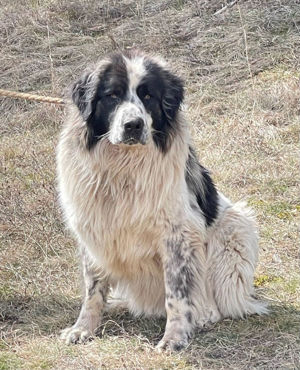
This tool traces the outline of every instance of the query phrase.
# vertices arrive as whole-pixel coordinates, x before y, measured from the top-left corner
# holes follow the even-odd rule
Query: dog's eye
[[[107,94],[107,97],[114,99],[118,99],[118,98],[117,94],[113,93],[111,94]]]
[[[148,94],[147,93],[144,97],[144,100],[150,100],[151,98],[152,97]]]

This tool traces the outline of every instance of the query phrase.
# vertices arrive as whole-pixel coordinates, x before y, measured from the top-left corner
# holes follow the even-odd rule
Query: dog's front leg
[[[188,237],[182,232],[172,232],[172,235],[165,243],[163,254],[163,260],[165,284],[167,321],[166,326],[165,333],[162,339],[157,346],[158,351],[159,350],[168,348],[172,350],[180,350],[188,345],[188,341],[194,330],[196,318],[196,303],[195,288],[199,287],[198,279],[201,273],[199,270],[199,262],[196,256],[195,249],[191,244]]]
[[[68,344],[73,343],[82,343],[86,341],[94,335],[96,330],[101,323],[102,316],[109,286],[107,277],[102,273],[101,269],[97,269],[91,262],[85,253],[82,253],[83,273],[85,294],[84,299],[78,319],[74,325],[63,330],[60,337]]]

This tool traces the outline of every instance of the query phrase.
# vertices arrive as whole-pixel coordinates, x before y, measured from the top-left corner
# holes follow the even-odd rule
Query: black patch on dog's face
[[[107,134],[110,128],[110,124],[109,119],[111,114],[121,102],[124,98],[128,87],[128,80],[126,67],[121,54],[116,54],[111,57],[111,62],[101,74],[98,78],[98,83],[96,87],[91,84],[91,74],[87,74],[74,85],[72,95],[72,99],[79,109],[83,118],[87,123],[87,129],[86,138],[87,148],[90,149],[100,140],[103,135]]]
[[[87,124],[86,141],[88,150],[93,148],[98,141],[109,131],[111,114],[116,110],[117,106],[125,100],[129,83],[126,65],[121,53],[110,56],[111,62],[101,74],[97,78],[98,83],[95,87],[95,76],[87,73],[80,80],[74,84],[72,94],[73,101],[77,106]],[[153,139],[156,145],[162,152],[166,152],[171,145],[172,139],[176,132],[177,126],[176,116],[183,98],[183,84],[181,80],[157,64],[145,58],[145,64],[146,74],[137,88],[136,94],[143,103],[146,110],[152,117]],[[131,58],[129,53],[126,58]]]
[[[147,73],[141,82],[137,90],[137,94],[142,101],[147,111],[151,116],[153,121],[152,125],[153,131],[153,139],[158,148],[164,152],[168,151],[172,137],[175,133],[177,126],[176,116],[183,99],[183,84],[180,79],[158,65],[150,61],[146,61],[145,66]]]

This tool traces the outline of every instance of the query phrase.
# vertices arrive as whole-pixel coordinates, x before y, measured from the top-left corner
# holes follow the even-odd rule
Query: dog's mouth
[[[147,135],[143,132],[142,132],[138,134],[134,133],[123,133],[123,134],[120,141],[121,143],[129,146],[138,145],[145,145],[147,140]]]
[[[121,145],[125,147],[133,147],[144,146],[147,144],[147,140],[145,139],[140,139],[132,137],[127,137],[129,138],[124,138],[117,140],[108,140],[114,145]]]
[[[125,139],[122,141],[122,144],[129,145],[129,146],[141,144],[141,145],[145,145],[145,141],[143,140],[132,137]]]

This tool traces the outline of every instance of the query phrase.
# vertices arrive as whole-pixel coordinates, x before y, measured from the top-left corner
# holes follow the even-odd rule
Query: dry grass
[[[252,317],[238,321],[227,320],[202,333],[197,334],[188,349],[178,354],[155,354],[152,349],[163,333],[164,321],[132,317],[127,313],[106,316],[100,338],[84,346],[64,346],[57,337],[59,330],[75,320],[80,303],[77,273],[76,247],[62,224],[55,191],[55,147],[60,124],[65,113],[59,108],[35,103],[0,99],[1,150],[0,263],[0,369],[54,369],[139,368],[270,369],[300,369],[300,300],[299,245],[297,239],[297,222],[300,212],[298,154],[299,132],[299,112],[300,8],[297,0],[244,1],[219,15],[213,16],[224,2],[215,0],[121,1],[76,1],[2,0],[0,16],[0,46],[1,88],[57,95],[76,77],[89,60],[93,61],[115,48],[112,37],[120,48],[137,47],[164,56],[171,61],[176,71],[187,80],[187,113],[193,125],[195,140],[202,163],[211,169],[219,188],[234,200],[247,199],[258,215],[261,237],[261,256],[256,279],[258,294],[270,302],[272,313],[267,317]]]

